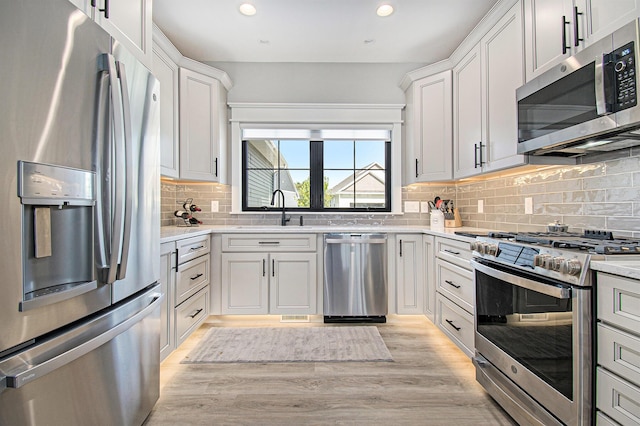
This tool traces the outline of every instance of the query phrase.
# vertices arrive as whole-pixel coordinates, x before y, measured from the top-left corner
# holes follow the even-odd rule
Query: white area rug
[[[181,363],[224,363],[257,362],[318,362],[341,361],[394,361],[389,351],[375,326],[334,326],[332,327],[289,327],[243,328],[214,327],[209,330],[200,342]]]

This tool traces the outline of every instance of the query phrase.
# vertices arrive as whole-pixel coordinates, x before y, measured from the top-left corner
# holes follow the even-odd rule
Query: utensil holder
[[[458,208],[454,208],[452,214],[445,214],[444,226],[448,228],[452,228],[461,227],[462,223]],[[452,219],[450,215],[454,216],[453,217]],[[449,218],[446,217],[449,216]]]

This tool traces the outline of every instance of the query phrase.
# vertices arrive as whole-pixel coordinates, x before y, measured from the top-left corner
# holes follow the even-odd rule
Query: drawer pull
[[[258,244],[261,245],[277,245],[281,243],[278,241],[259,241]]]
[[[445,280],[445,284],[446,283],[457,289],[461,288],[461,286],[459,285],[454,284],[453,282],[449,280]]]
[[[203,276],[203,273],[200,273],[190,278],[191,280],[195,280]]]
[[[448,249],[444,249],[444,253],[445,252],[456,255],[460,255],[462,253]]]
[[[200,314],[203,310],[203,308],[199,308],[201,309],[197,309],[193,314],[189,315],[188,316],[193,319],[194,318]]]
[[[446,322],[457,331],[460,331],[461,329],[461,327],[457,327],[453,322],[452,320],[445,319]]]
[[[201,245],[196,247],[192,247],[188,250],[192,251],[195,251],[201,249],[205,247],[204,245]]]

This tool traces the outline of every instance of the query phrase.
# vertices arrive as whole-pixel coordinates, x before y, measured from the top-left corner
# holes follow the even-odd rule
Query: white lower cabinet
[[[221,270],[222,280],[221,297],[222,303],[221,314],[273,314],[308,315],[317,313],[317,260],[315,235],[289,235],[285,236],[233,235],[223,235],[223,252],[221,258]],[[287,252],[299,248],[301,252]]]
[[[640,280],[598,272],[596,289],[597,319],[596,335],[597,349],[596,395],[597,424],[640,425]]]
[[[433,235],[423,235],[423,275],[424,297],[424,314],[433,322],[435,322],[435,302],[436,292],[435,269],[435,254],[434,256],[435,238]]]
[[[472,268],[470,262],[472,255],[469,242],[441,237],[435,237],[435,244],[436,257],[435,264],[435,285],[436,291],[435,324],[466,354],[471,358],[474,354],[475,349],[474,338],[474,319],[475,291]]]
[[[423,257],[422,253],[423,245],[422,234],[397,234],[396,239],[397,248],[396,255],[396,284],[397,314],[423,314],[424,310]]]
[[[161,244],[160,263],[160,283],[165,299],[161,309],[161,335],[160,339],[161,355],[162,361],[183,342],[209,315],[209,289],[211,278],[210,237],[206,235]]]

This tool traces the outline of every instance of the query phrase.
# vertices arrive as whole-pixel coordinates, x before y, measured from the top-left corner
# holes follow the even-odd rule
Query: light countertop
[[[640,259],[634,258],[635,259],[621,260],[591,261],[590,265],[593,270],[604,272],[629,278],[640,280]]]
[[[169,242],[196,236],[215,233],[258,233],[262,234],[301,233],[313,233],[320,234],[338,232],[356,232],[360,233],[369,232],[396,233],[423,233],[438,236],[442,236],[463,241],[470,242],[474,238],[455,234],[455,232],[486,233],[487,229],[469,227],[447,228],[432,229],[428,226],[394,226],[390,225],[372,226],[341,226],[331,225],[309,226],[286,226],[268,225],[264,226],[250,225],[227,225],[221,226],[202,225],[195,227],[161,226],[161,243]]]

